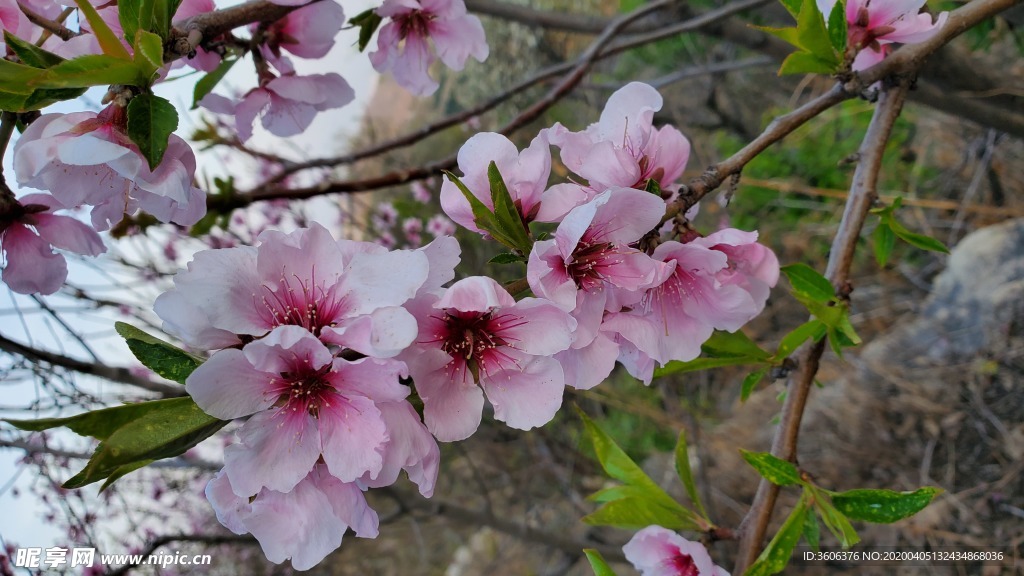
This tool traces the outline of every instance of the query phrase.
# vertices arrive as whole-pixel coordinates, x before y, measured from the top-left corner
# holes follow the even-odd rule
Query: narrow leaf
[[[805,264],[796,263],[784,266],[781,269],[797,294],[804,295],[816,302],[827,302],[835,297],[835,291],[833,286],[824,276]]]
[[[506,264],[521,263],[526,261],[526,258],[514,253],[499,253],[490,259],[487,263],[502,264]]]
[[[141,69],[148,70],[147,76],[154,74],[164,63],[164,55],[163,42],[160,36],[141,29],[136,32],[135,43],[135,62]]]
[[[804,483],[795,465],[765,452],[760,453],[741,450],[742,456],[762,477],[779,486],[786,486]]]
[[[491,211],[479,198],[475,196],[455,174],[449,171],[443,171],[450,181],[454,183],[470,204],[476,226],[482,230],[489,230],[494,228],[493,221],[493,215]]]
[[[203,98],[210,93],[239,59],[237,58],[226,58],[220,62],[216,69],[206,74],[198,80],[194,88],[192,109],[196,109]]]
[[[529,254],[532,249],[533,243],[523,222],[522,218],[498,169],[496,163],[492,161],[488,167],[488,175],[494,218],[493,222],[502,235],[510,240],[509,246],[523,254]]]
[[[89,0],[75,0],[78,7],[84,15],[104,54],[118,59],[130,61],[132,58],[121,42],[112,30],[93,7]]]
[[[358,48],[360,52],[364,52],[373,35],[382,21],[382,17],[376,13],[376,9],[369,9],[357,15],[349,20],[349,23],[360,28],[358,42]]]
[[[819,550],[820,540],[820,526],[816,513],[812,511],[808,511],[803,530],[803,534],[804,538],[812,549],[816,552]]]
[[[818,55],[804,51],[799,51],[791,54],[784,60],[778,72],[779,75],[798,74],[831,74],[837,70],[839,64],[821,59]]]
[[[912,232],[894,220],[889,224],[894,234],[902,240],[920,249],[941,253],[950,254],[949,250],[941,241],[926,235]]]
[[[882,267],[886,266],[895,245],[895,235],[886,218],[882,218],[872,234],[873,246],[874,255],[879,266]]]
[[[816,341],[825,336],[826,328],[822,321],[817,319],[812,319],[788,333],[780,342],[775,355],[776,359],[781,360],[789,356],[802,344],[809,339]]]
[[[847,43],[847,25],[845,0],[837,0],[828,16],[828,32],[831,45],[836,54],[841,56],[845,54]]]
[[[0,91],[7,93],[28,95],[32,93],[33,89],[30,84],[45,73],[41,70],[34,67],[12,62],[6,59],[0,58]]]
[[[675,449],[675,465],[677,474],[682,482],[690,500],[696,508],[701,517],[707,519],[708,516],[699,496],[691,468],[688,451],[688,445],[685,430],[681,430],[677,442]]]
[[[748,357],[731,357],[709,358],[702,357],[688,362],[676,361],[671,361],[667,364],[654,370],[653,377],[658,378],[672,374],[698,371],[713,368],[728,366],[758,363],[759,360]]]
[[[115,84],[142,85],[148,81],[134,62],[102,54],[82,56],[56,64],[40,74],[27,84],[34,88],[75,88]]]
[[[65,60],[64,58],[38,47],[31,43],[27,42],[5,30],[3,31],[4,39],[7,46],[21,61],[25,65],[36,68],[47,68],[57,64]]]
[[[119,20],[126,40],[133,41],[136,37],[137,30],[150,31],[153,7],[152,0],[119,0],[117,5]]]
[[[99,491],[102,493],[104,491],[120,478],[134,471],[142,468],[155,461],[151,459],[142,460],[118,467],[112,472],[109,475],[101,486]]]
[[[912,516],[927,506],[943,490],[933,487],[925,487],[912,492],[899,492],[888,490],[880,490],[860,489],[847,491],[832,495],[832,502],[841,513],[852,519],[875,523],[891,523]]]
[[[59,418],[48,418],[33,420],[21,420],[5,419],[4,421],[22,430],[29,431],[41,431],[63,426],[82,436],[105,440],[120,427],[142,416],[150,410],[149,402],[142,402],[112,407],[88,412],[74,416]]]
[[[823,495],[816,492],[815,505],[822,520],[831,533],[836,537],[845,550],[859,542],[860,538],[846,516],[841,512]]]
[[[139,146],[140,151],[147,161],[151,170],[155,170],[160,163],[168,145],[169,136],[178,126],[178,115],[173,105],[165,99],[151,94],[144,93],[133,97],[128,107],[127,131],[129,138]]]
[[[601,554],[597,550],[591,549],[584,549],[583,551],[587,558],[590,564],[595,576],[616,576],[614,572],[606,562]]]
[[[712,335],[702,346],[703,353],[717,357],[731,356],[744,357],[765,360],[771,357],[770,353],[761,348],[744,333],[740,330],[731,332],[716,330]]]
[[[744,379],[741,388],[741,401],[746,401],[750,396],[756,387],[766,375],[770,367],[765,367],[749,374]]]
[[[699,528],[690,512],[680,507],[672,508],[664,506],[660,503],[649,498],[625,498],[606,503],[596,511],[584,517],[583,522],[593,525],[606,526],[628,529],[640,529],[654,524],[673,530],[694,530]]]
[[[830,66],[830,72],[835,70],[840,63],[826,27],[825,18],[818,7],[817,2],[812,0],[805,0],[802,4],[797,20],[797,26],[801,47],[819,60]]]
[[[768,576],[779,573],[786,568],[792,555],[794,549],[804,531],[808,510],[807,497],[805,492],[778,532],[759,556],[755,563],[745,572],[745,576]]]
[[[802,0],[779,0],[782,4],[793,17],[795,19],[797,18],[800,12],[801,8]]]

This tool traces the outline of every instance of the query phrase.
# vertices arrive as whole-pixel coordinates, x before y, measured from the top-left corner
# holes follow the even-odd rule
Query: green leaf
[[[78,7],[87,19],[92,32],[95,36],[104,54],[122,60],[130,61],[132,58],[121,42],[117,37],[112,30],[100,16],[89,0],[75,0]]]
[[[820,540],[820,525],[818,521],[817,514],[812,511],[808,511],[803,530],[803,534],[804,538],[812,549],[816,552],[819,550]]]
[[[382,17],[378,15],[374,9],[369,9],[357,15],[349,20],[349,23],[360,28],[358,43],[359,52],[363,52],[369,43],[373,35],[382,21]]]
[[[526,262],[526,258],[515,253],[499,253],[490,259],[487,263],[502,264],[509,264]]]
[[[196,109],[203,98],[210,93],[239,59],[240,58],[226,58],[220,62],[217,68],[201,77],[195,85],[193,97],[192,109]]]
[[[804,0],[797,18],[797,26],[801,47],[823,63],[830,66],[829,73],[835,70],[841,63],[833,47],[825,21],[825,17],[818,7],[817,2],[809,0]]]
[[[750,25],[750,27],[772,35],[796,47],[800,47],[800,43],[798,30],[794,27],[778,28],[764,26]]]
[[[730,332],[716,330],[712,335],[702,346],[702,351],[710,356],[721,357],[731,356],[751,358],[761,360],[766,360],[771,357],[770,353],[761,348],[742,331]]]
[[[891,220],[890,226],[894,234],[902,240],[920,249],[936,252],[948,254],[950,253],[949,249],[940,241],[927,235],[911,232],[895,220]]]
[[[21,111],[38,110],[57,102],[75,99],[82,95],[87,90],[84,88],[69,88],[67,89],[40,89],[36,90],[24,100]]]
[[[169,136],[177,128],[178,122],[177,112],[173,105],[165,99],[151,94],[143,93],[133,97],[127,108],[127,134],[138,146],[142,155],[146,158],[151,170],[155,170],[160,163],[168,145]]]
[[[801,5],[803,0],[780,0],[781,3],[794,18],[797,18],[799,14],[801,9]]]
[[[586,524],[631,529],[643,528],[655,524],[673,530],[698,529],[698,525],[689,511],[678,506],[671,508],[664,506],[659,502],[646,497],[629,497],[605,503],[602,507],[582,519]]]
[[[834,5],[828,17],[828,32],[831,45],[837,55],[844,55],[847,47],[847,22],[846,15],[845,0],[837,0]]]
[[[107,478],[113,474],[126,474],[123,467],[133,465],[144,460],[150,461],[178,456],[216,432],[228,423],[206,415],[189,396],[141,403],[147,408],[141,416],[123,425],[101,442],[84,469],[62,485],[66,488],[77,488]]]
[[[815,494],[815,506],[822,520],[831,533],[836,537],[845,550],[860,541],[858,534],[844,514],[837,510],[827,497],[821,494],[817,490],[813,489]]]
[[[796,545],[804,531],[808,507],[806,491],[779,530],[779,531],[762,552],[752,566],[745,572],[745,576],[769,576],[780,572],[785,569],[788,564]]]
[[[670,374],[691,372],[720,367],[745,364],[758,363],[759,361],[755,359],[747,357],[731,357],[712,358],[701,357],[688,362],[676,361],[671,361],[664,366],[654,369],[653,378],[659,378]]]
[[[152,11],[152,24],[150,29],[164,38],[168,38],[171,23],[176,12],[182,0],[154,0]]]
[[[130,325],[122,322],[115,322],[115,331],[125,339],[132,352],[141,363],[163,377],[184,385],[189,374],[204,361],[201,357],[190,354],[171,344]]]
[[[38,68],[12,62],[8,60],[0,58],[0,91],[12,94],[20,94],[27,95],[32,93],[33,89],[29,84],[46,73]]]
[[[653,194],[659,197],[662,195],[662,190],[658,181],[654,178],[649,178],[644,186],[644,190]]]
[[[766,452],[752,452],[741,449],[742,456],[763,478],[779,486],[786,486],[804,483],[796,466],[791,463],[776,457]]]
[[[780,269],[787,277],[795,293],[806,297],[811,301],[824,303],[832,300],[836,294],[833,286],[826,278],[810,267],[801,263],[796,263],[784,266]]]
[[[160,36],[141,29],[136,31],[135,44],[135,56],[134,60],[138,67],[150,78],[155,72],[164,65],[164,55],[163,42]]]
[[[683,484],[689,498],[694,505],[701,516],[706,519],[708,518],[706,511],[700,499],[690,465],[688,450],[688,445],[685,430],[681,430],[678,437],[674,453],[675,459],[675,466],[677,474]]]
[[[912,492],[899,492],[888,490],[859,489],[833,494],[832,501],[837,510],[849,518],[874,523],[891,523],[912,516],[927,506],[943,490],[933,487],[924,487]]]
[[[587,497],[589,501],[601,503],[611,502],[617,500],[629,498],[644,498],[647,493],[644,489],[631,485],[614,485],[600,490]]]
[[[491,161],[488,167],[488,175],[493,211],[493,222],[496,228],[509,241],[505,244],[523,254],[528,254],[532,251],[533,242],[525,225],[518,209],[512,199],[509,191],[494,161]]]
[[[595,576],[616,576],[613,570],[608,565],[601,554],[597,550],[591,549],[584,549],[583,551],[587,558],[590,564]]]
[[[778,72],[779,75],[796,74],[831,74],[836,71],[837,64],[822,59],[815,54],[803,51],[799,51],[791,54],[784,60]]]
[[[133,41],[136,37],[137,30],[150,31],[153,13],[153,4],[152,0],[119,0],[117,5],[119,20],[126,40]]]
[[[25,65],[36,68],[47,68],[66,60],[62,57],[47,51],[21,39],[5,30],[4,31],[4,40],[7,46],[21,61]]]
[[[746,401],[750,396],[756,387],[766,375],[770,367],[765,367],[749,374],[744,379],[741,388],[741,401]]]
[[[105,440],[119,428],[143,415],[150,410],[148,401],[112,407],[88,412],[74,416],[59,418],[46,418],[34,420],[23,420],[5,419],[4,421],[22,430],[29,431],[41,431],[63,426],[82,436],[92,437],[101,440]]]
[[[142,460],[121,466],[112,471],[101,486],[99,492],[103,492],[117,480],[126,475],[134,471],[145,467],[156,460],[149,459],[145,460]]]
[[[818,319],[812,319],[793,330],[783,337],[779,344],[778,348],[775,355],[776,359],[781,360],[789,356],[802,344],[807,340],[811,339],[816,342],[822,338],[826,332],[826,327],[822,321]]]
[[[454,183],[470,204],[476,226],[482,230],[489,230],[494,227],[493,222],[493,216],[490,209],[466,187],[464,183],[453,173],[449,171],[443,171],[450,181]]]
[[[140,86],[149,82],[135,63],[110,56],[100,54],[82,56],[62,62],[42,72],[27,84],[33,88],[77,88],[115,84],[120,84]]]
[[[884,267],[887,263],[890,257],[895,244],[895,235],[886,218],[882,218],[872,234],[873,246],[874,255],[879,266]]]

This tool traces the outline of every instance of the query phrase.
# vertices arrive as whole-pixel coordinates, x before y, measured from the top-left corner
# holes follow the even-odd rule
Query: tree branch
[[[877,197],[877,185],[880,169],[886,146],[910,85],[910,79],[904,76],[893,89],[883,89],[859,151],[860,159],[853,178],[850,192],[837,234],[834,238],[825,275],[844,295],[849,293],[849,274],[857,242],[868,214]],[[772,455],[788,461],[795,461],[800,424],[825,346],[825,338],[812,345],[805,346],[800,355],[798,372],[789,382],[780,422],[775,434],[771,451]],[[755,560],[760,552],[774,508],[779,490],[778,486],[761,479],[754,501],[740,528],[741,535],[735,573],[743,573]]]
[[[38,350],[8,339],[0,334],[0,350],[19,355],[32,362],[43,362],[54,366],[58,366],[82,373],[129,385],[160,394],[164,397],[176,397],[186,395],[182,386],[164,384],[134,375],[129,369],[122,367],[113,367],[98,363],[90,363],[47,351]]]

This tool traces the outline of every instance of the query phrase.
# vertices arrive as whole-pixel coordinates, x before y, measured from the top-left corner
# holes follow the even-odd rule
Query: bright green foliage
[[[376,13],[375,9],[369,9],[349,19],[349,24],[360,29],[359,33],[358,46],[360,52],[364,52],[373,35],[382,22],[382,17]]]
[[[747,569],[744,576],[768,576],[782,572],[787,565],[795,547],[804,531],[804,528],[808,514],[808,496],[805,492],[780,529],[761,553],[755,563]]]
[[[493,211],[481,201],[451,172],[445,172],[446,176],[458,187],[470,204],[476,226],[490,234],[492,238],[516,252],[520,257],[530,253],[533,243],[529,230],[524,223],[496,166],[493,160],[489,165],[488,174]]]
[[[845,10],[843,1],[838,1],[829,17],[830,27],[826,26],[826,20],[814,0],[782,0],[782,3],[797,21],[797,27],[783,28],[757,27],[795,46],[800,49],[786,58],[779,70],[779,74],[800,74],[804,73],[829,74],[837,72],[843,67],[846,47],[846,29]]]
[[[943,490],[933,487],[925,487],[912,492],[899,492],[888,490],[879,490],[861,489],[831,494],[832,501],[836,508],[849,518],[875,523],[891,523],[912,516],[928,505]]]
[[[862,342],[849,320],[849,311],[848,304],[836,296],[836,291],[829,281],[807,265],[799,263],[783,266],[781,270],[791,284],[793,294],[824,326],[831,346],[836,355],[842,357],[842,348],[858,345]],[[808,337],[816,336],[820,328],[804,328],[806,324],[800,328],[807,331]]]
[[[89,0],[75,0],[79,9],[85,17],[104,54],[118,59],[131,61],[132,57],[124,47],[120,40],[98,13]]]
[[[158,69],[163,66],[163,41],[158,35],[142,30],[138,30],[134,41],[135,53],[134,60],[137,66],[150,78],[154,77]]]
[[[761,348],[741,331],[731,333],[722,331],[715,331],[709,340],[702,345],[703,356],[687,362],[673,361],[654,371],[654,378],[662,377],[670,374],[690,372],[718,367],[749,364],[756,364],[766,362],[773,355]]]
[[[150,335],[128,324],[121,322],[115,322],[115,329],[124,339],[138,360],[145,366],[164,378],[183,384],[188,376],[203,360],[186,352],[171,344]]]
[[[582,519],[589,524],[613,526],[623,528],[641,528],[654,524],[673,530],[688,529],[697,529],[701,523],[695,514],[678,503],[654,482],[612,439],[580,411],[586,434],[592,442],[598,460],[607,475],[625,484],[600,491],[590,498],[605,504],[595,512]]]
[[[235,57],[233,58],[224,58],[216,68],[203,76],[195,85],[193,96],[192,109],[196,109],[203,98],[210,93],[239,59]]]
[[[153,0],[118,0],[118,11],[119,19],[124,35],[125,39],[131,41],[136,38],[137,31],[152,31],[153,11]],[[162,37],[166,37],[166,33],[157,33]]]
[[[685,430],[681,430],[678,439],[674,453],[675,459],[675,466],[677,474],[683,484],[689,498],[692,503],[697,509],[701,517],[710,522],[708,515],[700,499],[689,462],[688,445]]]
[[[902,206],[902,198],[896,197],[890,206],[873,209],[872,213],[878,215],[880,220],[873,234],[874,250],[877,262],[881,266],[885,266],[890,256],[897,237],[911,245],[920,249],[948,254],[949,250],[941,241],[929,236],[912,232],[895,219],[895,212]]]
[[[601,554],[597,550],[591,549],[584,549],[583,551],[587,558],[590,564],[595,576],[616,576],[614,572],[606,562]]]
[[[131,404],[103,409],[65,418],[49,418],[32,421],[5,420],[22,430],[39,431],[64,426],[81,435],[95,438],[101,442],[84,469],[66,482],[64,488],[76,488],[108,478],[105,487],[121,476],[156,460],[180,455],[223,427],[226,423],[203,413],[191,398],[183,397]]]
[[[767,452],[759,453],[741,450],[744,460],[758,471],[762,477],[779,486],[786,486],[805,483],[795,465],[791,463],[776,457]]]
[[[176,109],[168,100],[152,94],[144,93],[134,96],[128,106],[127,134],[138,146],[142,154],[146,159],[151,170],[155,170],[162,159],[168,145],[168,138],[178,126],[178,115]]]

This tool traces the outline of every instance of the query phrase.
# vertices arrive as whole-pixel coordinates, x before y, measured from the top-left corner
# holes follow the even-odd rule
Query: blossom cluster
[[[668,202],[675,194],[689,155],[689,141],[672,126],[653,127],[653,114],[663,106],[660,94],[647,84],[631,83],[611,96],[598,122],[576,133],[559,124],[542,131],[522,153],[502,135],[486,133],[473,136],[458,153],[463,183],[481,203],[493,209],[487,171],[492,160],[500,172],[525,226],[532,221],[558,223],[552,238],[536,242],[528,256],[527,279],[533,292],[571,314],[577,323],[570,346],[555,356],[562,366],[568,385],[588,390],[608,377],[617,360],[635,377],[650,383],[656,364],[693,360],[714,330],[735,331],[760,313],[779,274],[778,262],[771,250],[757,242],[757,233],[725,228],[704,237],[692,231],[680,238],[663,238],[659,232]],[[453,220],[468,229],[484,233],[477,225],[469,202],[453,181],[442,186],[441,205]],[[558,146],[562,162],[577,177],[548,187],[551,169],[550,145]]]
[[[938,32],[945,23],[949,12],[941,12],[933,23],[931,14],[921,12],[927,0],[846,0],[845,5],[848,45],[856,55],[851,66],[855,71],[864,70],[882,61],[896,43],[911,44],[923,42]],[[819,9],[826,15],[830,14],[837,0],[816,0]]]
[[[706,548],[699,543],[689,541],[676,533],[660,526],[652,525],[641,530],[622,548],[626,558],[644,576],[730,576],[726,570],[714,564]]]

